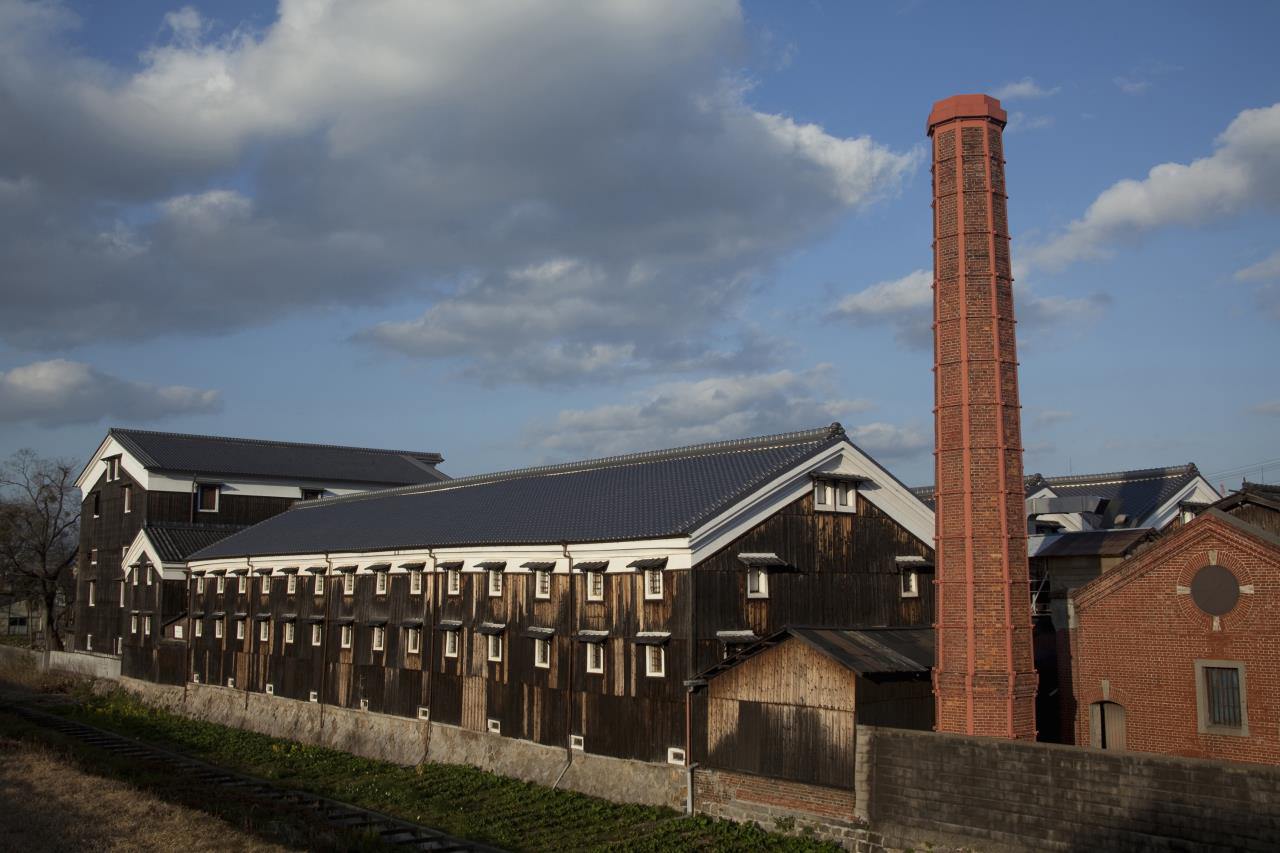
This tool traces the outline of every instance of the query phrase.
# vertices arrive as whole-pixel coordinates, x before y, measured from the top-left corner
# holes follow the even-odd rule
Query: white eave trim
[[[1222,498],[1211,483],[1201,475],[1197,477],[1176,493],[1158,509],[1139,522],[1135,527],[1149,527],[1160,530],[1177,516],[1182,502],[1187,501],[1213,503]]]
[[[906,487],[870,457],[846,440],[825,450],[779,476],[733,507],[699,527],[690,537],[693,563],[701,562],[783,507],[811,491],[813,476],[825,473],[862,476],[866,481],[858,485],[857,493],[888,515],[924,544],[933,548],[935,532],[934,512]]]
[[[186,563],[166,563],[161,560],[155,547],[146,534],[146,529],[142,528],[138,533],[126,551],[123,560],[123,576],[127,582],[132,574],[134,564],[139,562],[144,555],[152,566],[158,569],[162,580],[185,580],[187,576]]]

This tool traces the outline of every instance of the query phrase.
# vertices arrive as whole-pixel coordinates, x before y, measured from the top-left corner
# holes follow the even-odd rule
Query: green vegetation
[[[409,820],[453,834],[512,850],[555,851],[602,849],[636,851],[711,850],[819,851],[839,849],[807,839],[771,834],[756,826],[682,815],[670,809],[618,804],[568,791],[555,790],[463,766],[433,764],[405,767],[190,719],[146,706],[119,690],[103,696],[87,696],[64,712],[91,724],[180,750],[209,762]]]

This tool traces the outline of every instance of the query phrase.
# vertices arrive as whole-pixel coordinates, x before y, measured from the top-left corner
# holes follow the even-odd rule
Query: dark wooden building
[[[930,626],[933,515],[911,492],[860,451],[836,425],[817,430],[487,475],[305,504],[207,547],[191,557],[192,673],[198,680],[297,699],[411,717],[619,758],[684,763],[691,736],[687,680],[742,648],[793,624]],[[251,595],[236,598],[228,584],[237,571],[249,579]],[[233,625],[238,618],[269,626],[241,637]]]
[[[934,702],[930,677],[935,656],[932,627],[848,629],[792,627],[776,633],[706,670],[690,682],[695,700],[694,760],[708,768],[853,791],[854,785],[856,728],[859,724],[928,730],[933,727]]]
[[[111,428],[76,481],[83,495],[79,557],[76,568],[75,649],[121,656],[131,636],[131,611],[153,606],[125,604],[133,595],[122,588],[126,585],[124,555],[146,524],[167,524],[218,527],[250,525],[282,512],[299,500],[347,495],[371,489],[441,481],[446,477],[434,467],[443,457],[433,454],[191,435]]]

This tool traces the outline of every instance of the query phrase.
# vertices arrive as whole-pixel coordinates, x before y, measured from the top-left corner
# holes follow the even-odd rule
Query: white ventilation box
[[[580,751],[584,750],[584,737],[581,735],[570,735],[570,749]]]
[[[501,732],[501,721],[493,718],[487,720],[487,729],[489,733],[500,734]]]
[[[309,701],[313,703],[319,702],[318,691],[311,690],[309,694]]]

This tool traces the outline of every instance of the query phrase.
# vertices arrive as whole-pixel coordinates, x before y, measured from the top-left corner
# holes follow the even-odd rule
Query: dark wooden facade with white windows
[[[154,671],[162,681],[185,675],[185,666],[164,665],[165,676],[158,673],[156,637],[132,631],[132,616],[151,609],[154,622],[161,618],[161,604],[148,589],[133,591],[123,556],[146,525],[189,525],[227,533],[282,513],[300,500],[445,479],[434,467],[442,458],[434,454],[112,429],[100,444],[76,483],[82,494],[74,641],[75,650],[121,656],[123,672],[140,677]],[[179,605],[163,610],[166,620],[184,612],[178,593]]]
[[[691,738],[706,736],[706,718],[687,682],[736,652],[793,624],[832,628],[932,625],[932,515],[909,491],[852,446],[839,428],[472,478],[300,507],[194,554],[190,562],[190,676],[193,680],[348,708],[407,717],[616,758],[682,763],[690,758]],[[236,593],[236,571],[248,579],[249,594]],[[691,481],[703,490],[694,499],[679,495]]]

